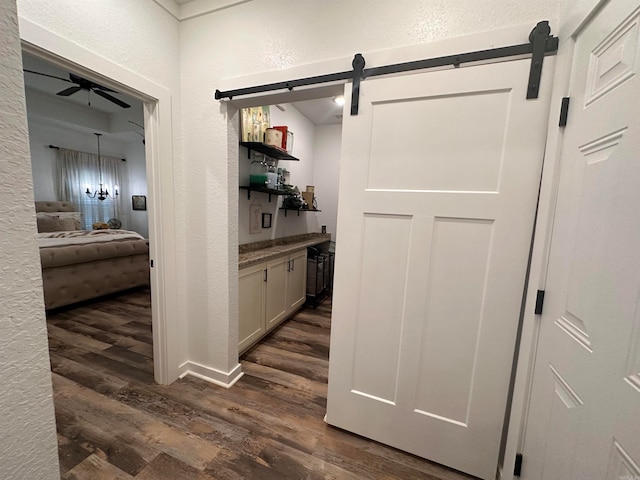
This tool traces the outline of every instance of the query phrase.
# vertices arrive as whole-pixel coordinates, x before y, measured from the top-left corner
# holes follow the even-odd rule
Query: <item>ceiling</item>
[[[60,77],[60,79],[49,77],[27,72],[24,73],[25,86],[41,92],[53,95],[75,85],[69,80],[70,72],[37,57],[24,53],[23,56],[23,69],[29,70],[53,76]],[[122,113],[125,109],[97,95],[93,92],[90,93],[84,89],[67,97],[57,97],[84,106],[89,106],[94,109],[107,114]],[[109,94],[133,106],[140,101],[124,94],[116,92],[106,92]]]
[[[24,77],[25,85],[28,96],[30,90],[38,92],[47,96],[63,107],[66,103],[75,109],[81,108],[111,117],[120,117],[118,130],[120,135],[128,129],[130,134],[127,140],[140,139],[143,122],[142,103],[138,100],[125,94],[117,92],[106,92],[132,106],[125,109],[92,92],[81,90],[69,96],[60,96],[55,94],[75,85],[68,80],[70,72],[54,64],[48,62],[38,57],[23,53],[23,69],[42,73],[60,78],[53,78],[46,76],[25,72]],[[342,107],[337,105],[332,98],[323,98],[290,103],[315,125],[342,124]],[[192,0],[175,0],[179,3],[185,3]],[[103,132],[107,134],[117,132]]]
[[[105,134],[119,136],[123,141],[140,140],[143,130],[143,109],[142,102],[128,95],[114,91],[107,91],[106,93],[130,105],[130,108],[123,108],[89,90],[80,90],[68,96],[60,96],[55,94],[68,88],[77,85],[70,81],[70,72],[58,66],[32,55],[23,52],[23,69],[33,71],[52,76],[50,77],[24,71],[25,89],[29,106],[29,99],[37,98],[40,103],[45,102],[48,106],[40,110],[37,114],[42,117],[47,117],[56,123],[65,122],[64,118],[74,117],[72,112],[79,113],[78,118],[82,117],[82,113],[107,119],[108,128],[97,130]],[[60,108],[67,110],[64,106],[69,106],[65,116],[59,112]],[[80,121],[76,128],[81,129],[88,127]],[[73,128],[71,122],[66,121],[69,127]]]
[[[333,100],[333,98],[324,98],[290,103],[315,125],[342,124],[342,119],[343,107],[336,104]]]

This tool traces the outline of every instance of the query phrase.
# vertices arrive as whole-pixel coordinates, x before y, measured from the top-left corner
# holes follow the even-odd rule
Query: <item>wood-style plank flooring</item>
[[[48,313],[48,325],[61,474],[64,480],[114,480],[135,478],[144,480],[335,479],[425,479],[458,480],[471,478],[416,457],[326,425],[323,421],[326,401],[331,304],[329,299],[316,309],[304,309],[243,356],[242,365],[245,375],[229,390],[192,377],[186,377],[169,386],[156,385],[153,380],[152,341],[149,290],[143,289],[115,296],[93,303]]]

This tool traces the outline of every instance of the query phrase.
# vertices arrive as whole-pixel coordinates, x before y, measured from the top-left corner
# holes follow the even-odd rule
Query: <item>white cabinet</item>
[[[264,265],[260,264],[239,270],[239,323],[238,330],[239,350],[242,351],[252,344],[264,335],[265,331],[264,319],[265,301],[265,272]]]
[[[266,263],[266,275],[265,316],[265,328],[268,331],[275,327],[286,317],[289,312],[288,305],[288,297],[287,286],[289,277],[288,266],[289,256],[284,256]]]
[[[268,332],[290,316],[303,305],[306,299],[306,249],[249,267],[239,269],[239,324],[238,329],[239,351],[242,352],[255,343]]]
[[[303,305],[306,299],[306,283],[307,277],[306,273],[307,265],[307,253],[305,249],[303,251],[292,254],[289,259],[288,269],[289,271],[289,284],[287,290],[287,308],[289,312],[293,312]]]

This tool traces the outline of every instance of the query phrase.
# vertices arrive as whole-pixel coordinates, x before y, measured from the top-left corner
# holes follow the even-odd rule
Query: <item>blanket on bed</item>
[[[107,230],[80,230],[37,233],[38,244],[40,248],[55,247],[69,245],[87,244],[94,243],[136,239],[145,240],[142,236],[136,232],[124,230],[115,230],[111,229]]]

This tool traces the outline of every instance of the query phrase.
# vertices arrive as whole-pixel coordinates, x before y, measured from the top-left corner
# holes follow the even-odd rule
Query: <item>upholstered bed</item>
[[[122,230],[103,230],[89,231],[79,230],[78,220],[74,222],[76,207],[68,202],[44,202],[36,202],[36,210],[38,217],[40,252],[45,302],[45,309],[51,309],[98,297],[139,286],[149,285],[149,253],[148,242],[136,233]],[[51,228],[52,222],[58,226]]]

